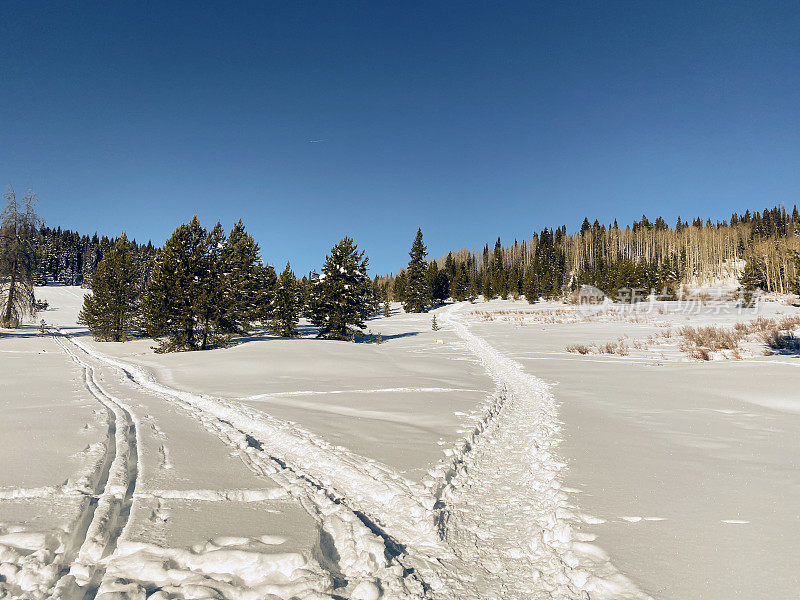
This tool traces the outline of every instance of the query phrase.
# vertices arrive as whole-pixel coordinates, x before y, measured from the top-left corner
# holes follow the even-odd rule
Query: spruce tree
[[[285,268],[277,279],[271,310],[271,317],[269,328],[274,334],[283,337],[294,337],[298,336],[297,327],[302,307],[302,292],[288,261]]]
[[[386,299],[383,304],[383,316],[387,318],[391,316],[391,311],[390,304],[388,299]]]
[[[524,277],[523,288],[523,293],[527,301],[532,304],[538,301],[541,294],[538,285],[538,280],[535,269],[531,266],[526,269]]]
[[[404,305],[405,311],[411,313],[427,312],[427,307],[430,296],[430,292],[427,277],[428,268],[425,261],[427,251],[423,241],[421,229],[418,230],[410,252],[410,261],[408,265]]]
[[[346,237],[333,247],[320,273],[312,278],[309,289],[309,314],[311,322],[320,327],[318,337],[343,340],[352,339],[357,331],[365,328],[364,321],[370,313],[372,302],[372,285],[367,273],[368,260],[350,237]]]
[[[405,302],[407,286],[407,279],[405,270],[401,270],[399,274],[395,278],[392,287],[392,301],[404,303]]]
[[[450,282],[450,295],[456,302],[464,301],[467,297],[468,293],[467,286],[468,288],[467,276],[463,264],[456,267],[455,272]]]
[[[800,295],[800,252],[794,251],[792,257],[794,263],[796,275],[790,282],[790,288],[793,293]],[[797,210],[795,206],[795,213]]]
[[[479,290],[477,278],[474,276],[470,277],[470,278],[467,290],[467,298],[470,303],[474,303],[479,295]]]
[[[165,244],[164,248],[158,253],[143,297],[143,314],[145,329],[153,338],[162,338],[157,352],[204,350],[214,345],[224,345],[230,338],[221,323],[222,318],[227,312],[224,273],[221,258],[221,252],[224,245],[224,234],[219,222],[211,232],[203,228],[195,215],[190,223],[179,226]]]
[[[221,256],[223,275],[223,309],[220,319],[220,328],[234,334],[244,334],[251,330],[253,322],[261,320],[265,307],[269,303],[273,289],[270,283],[270,272],[266,271],[261,259],[259,247],[252,236],[246,232],[243,222],[239,220],[232,228],[221,250]]]
[[[32,190],[27,193],[20,206],[13,188],[10,187],[4,197],[8,203],[0,215],[0,327],[17,328],[24,317],[34,316],[35,310],[34,283],[37,264],[37,249],[36,242],[37,230],[42,221],[35,211],[35,206],[38,200]]]
[[[126,342],[138,324],[141,277],[137,267],[135,248],[124,232],[118,239],[112,249],[106,253],[97,265],[91,277],[91,293],[85,296],[78,322],[87,325],[94,339],[103,341]]]

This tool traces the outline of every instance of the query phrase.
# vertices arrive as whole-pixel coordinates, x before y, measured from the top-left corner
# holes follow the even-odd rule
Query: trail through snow
[[[386,466],[329,443],[301,427],[233,401],[177,390],[158,382],[142,368],[106,356],[74,338],[65,337],[87,357],[122,370],[131,383],[185,409],[228,444],[242,451],[242,458],[254,470],[279,482],[317,515],[335,541],[342,576],[358,579],[361,592],[351,587],[352,597],[419,598],[428,597],[456,600],[521,599],[648,599],[610,564],[609,558],[573,528],[581,522],[560,485],[560,475],[565,466],[556,456],[559,428],[556,403],[545,382],[525,373],[520,365],[472,333],[457,304],[442,312],[443,325],[452,329],[497,383],[498,393],[487,401],[483,415],[434,474],[437,480],[424,485],[406,480]]]

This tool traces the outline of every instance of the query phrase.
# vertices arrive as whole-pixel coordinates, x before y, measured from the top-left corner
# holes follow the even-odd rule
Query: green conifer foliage
[[[311,322],[320,327],[319,337],[342,340],[353,339],[356,331],[365,329],[364,321],[370,313],[373,293],[371,281],[367,275],[367,259],[351,238],[346,237],[333,247],[319,275],[315,275],[310,282],[309,293],[309,314]]]
[[[259,247],[251,235],[246,232],[244,223],[240,220],[234,225],[221,250],[223,277],[222,301],[224,309],[220,318],[220,329],[236,334],[244,334],[251,330],[253,322],[261,320],[266,307],[269,303],[273,287],[269,281],[269,272],[262,263]]]
[[[428,269],[425,259],[427,251],[423,241],[421,229],[418,230],[410,252],[410,260],[407,271],[407,281],[405,293],[404,306],[405,311],[411,313],[427,312],[427,307],[431,294],[427,275]]]
[[[401,270],[399,274],[395,278],[392,287],[392,300],[396,302],[405,302],[407,286],[407,279],[405,270]]]
[[[158,253],[144,293],[143,316],[146,330],[153,338],[162,338],[157,352],[204,350],[214,345],[224,345],[231,338],[219,323],[226,312],[225,299],[225,280],[221,257],[224,240],[224,234],[219,222],[211,232],[203,228],[195,215],[190,223],[179,226],[165,244],[164,248]]]
[[[538,301],[541,295],[538,283],[538,278],[535,270],[532,266],[526,269],[523,284],[523,293],[527,301],[532,304]]]
[[[456,302],[464,301],[467,297],[468,292],[467,287],[468,285],[466,272],[463,264],[455,268],[455,271],[453,276],[450,281],[450,295]]]
[[[302,307],[302,291],[288,262],[285,269],[277,279],[271,309],[271,318],[269,328],[276,335],[284,337],[294,337],[298,336],[297,327]]]
[[[105,254],[96,267],[91,280],[91,293],[85,296],[82,309],[79,314],[79,323],[86,324],[95,339],[103,341],[125,342],[129,339],[131,332],[137,328],[139,319],[139,304],[141,275],[137,266],[137,251],[124,232],[112,248]]]

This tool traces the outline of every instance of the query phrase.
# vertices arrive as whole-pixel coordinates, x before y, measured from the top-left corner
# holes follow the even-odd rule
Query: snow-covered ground
[[[34,326],[0,337],[3,414],[0,426],[0,596],[32,598],[446,598],[688,598],[789,597],[797,590],[797,569],[790,568],[796,548],[800,445],[793,356],[699,364],[643,344],[637,355],[578,355],[565,352],[568,344],[651,337],[665,326],[736,319],[718,315],[585,318],[570,307],[504,301],[451,305],[436,310],[442,330],[431,331],[430,315],[395,314],[368,322],[374,336],[358,344],[255,336],[219,351],[155,355],[149,339],[120,344],[94,342],[76,322],[83,290],[52,286],[37,291],[52,307],[40,315],[51,327],[51,336],[39,337]]]

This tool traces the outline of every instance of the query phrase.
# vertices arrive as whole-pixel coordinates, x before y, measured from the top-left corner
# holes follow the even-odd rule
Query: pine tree
[[[407,280],[405,293],[404,306],[405,311],[411,313],[416,313],[427,312],[427,307],[430,296],[430,292],[427,279],[427,269],[425,258],[427,251],[423,241],[421,229],[418,230],[410,252],[410,260],[407,271]]]
[[[454,300],[459,302],[464,301],[467,297],[467,276],[463,265],[456,267],[455,272],[450,282],[450,295]]]
[[[523,293],[527,301],[532,304],[539,300],[540,294],[536,273],[533,267],[529,267],[525,272],[523,287]]]
[[[298,336],[297,327],[302,306],[301,290],[288,261],[285,269],[277,279],[271,312],[270,330],[276,335],[283,337],[294,337]]]
[[[478,287],[477,278],[473,276],[470,279],[467,291],[467,298],[470,303],[474,303],[479,295]]]
[[[105,254],[96,267],[91,278],[91,293],[85,296],[78,322],[87,325],[93,337],[98,340],[104,341],[125,342],[138,325],[140,286],[140,276],[136,263],[136,251],[124,232],[110,251]]]
[[[224,245],[224,234],[219,222],[211,232],[203,228],[195,215],[190,223],[179,226],[165,244],[164,248],[158,253],[143,297],[143,317],[146,331],[154,338],[164,338],[157,349],[158,352],[204,350],[214,345],[224,345],[230,338],[219,322],[228,311],[224,286],[225,281],[221,258],[221,250]]]
[[[440,328],[437,322],[436,314],[434,314],[432,318],[432,330],[434,331],[438,331]]]
[[[35,315],[34,281],[37,263],[36,233],[42,221],[35,211],[35,206],[38,200],[33,191],[29,191],[23,199],[21,206],[12,187],[4,195],[7,205],[0,215],[0,327],[17,328],[24,317]]]
[[[793,261],[795,266],[795,270],[797,274],[791,282],[790,284],[791,290],[794,294],[800,295],[800,252],[795,251],[792,256]],[[797,210],[795,206],[795,212]]]
[[[319,275],[315,275],[310,283],[309,304],[309,314],[311,322],[320,327],[319,337],[343,340],[354,338],[356,330],[365,329],[364,321],[370,313],[372,302],[372,285],[367,273],[368,260],[350,237],[346,237],[333,247]]]
[[[390,304],[388,299],[386,299],[383,304],[383,316],[387,318],[391,316],[391,311]]]
[[[396,276],[392,285],[392,301],[404,303],[406,298],[407,280],[405,270],[401,270],[399,274]]]
[[[220,328],[232,334],[246,334],[252,327],[252,323],[261,319],[266,307],[270,302],[273,289],[269,284],[270,274],[266,271],[261,259],[259,247],[252,236],[246,232],[243,222],[239,220],[231,230],[221,250],[221,256],[223,275],[223,312],[220,318]]]

